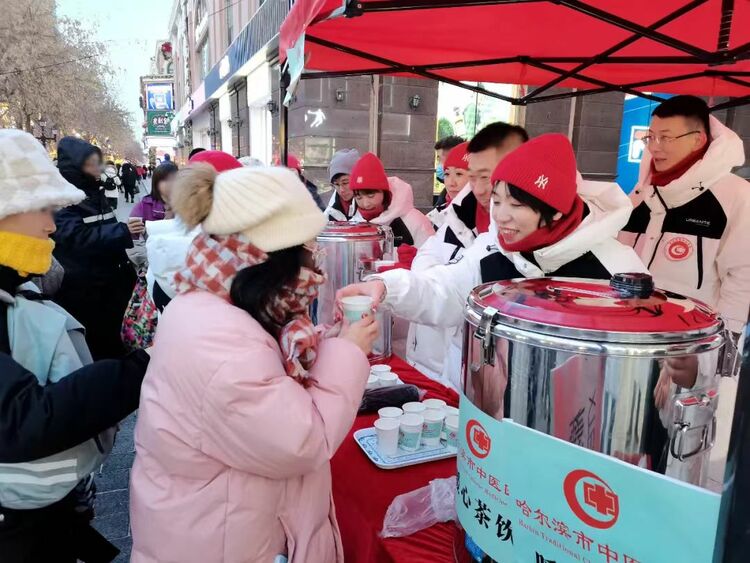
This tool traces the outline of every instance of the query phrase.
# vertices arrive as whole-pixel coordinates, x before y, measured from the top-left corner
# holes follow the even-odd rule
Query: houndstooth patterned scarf
[[[307,267],[302,267],[298,278],[293,285],[284,286],[267,305],[264,314],[267,320],[282,327],[278,339],[284,358],[284,363],[287,374],[306,386],[309,384],[308,371],[315,362],[321,332],[313,324],[309,316],[309,307],[317,297],[319,286],[326,280],[323,275]],[[193,241],[187,255],[186,267],[175,275],[175,283],[178,293],[185,293],[197,289],[207,291],[230,302],[230,289],[235,276],[242,269],[259,265],[268,260],[268,255],[253,245],[241,234],[222,236],[201,233]]]

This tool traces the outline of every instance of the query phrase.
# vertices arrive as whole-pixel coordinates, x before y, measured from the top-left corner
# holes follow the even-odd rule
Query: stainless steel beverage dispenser
[[[348,285],[362,281],[364,277],[375,272],[377,261],[393,259],[393,236],[391,227],[362,223],[331,222],[317,238],[317,242],[324,252],[324,262],[323,269],[327,276],[327,282],[321,287],[317,307],[317,323],[333,324],[335,297],[336,291]],[[376,314],[381,328],[380,336],[375,344],[371,360],[376,361],[383,360],[391,356],[391,336],[392,324],[390,311],[381,310]]]
[[[465,315],[464,392],[470,402],[497,419],[507,417],[525,426],[701,487],[706,485],[709,457],[716,431],[720,354],[725,343],[724,326],[711,309],[697,301],[654,288],[651,278],[642,274],[621,274],[608,281],[553,278],[525,279],[478,286],[469,297]],[[677,365],[690,374],[682,387],[668,380],[665,373]],[[664,394],[654,391],[664,386]]]

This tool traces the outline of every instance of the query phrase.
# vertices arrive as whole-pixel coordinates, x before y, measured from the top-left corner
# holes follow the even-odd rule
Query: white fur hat
[[[43,146],[29,133],[16,129],[0,129],[0,219],[16,214],[40,210],[49,207],[63,207],[79,203],[86,197],[84,192],[76,188],[64,179],[52,162]]]

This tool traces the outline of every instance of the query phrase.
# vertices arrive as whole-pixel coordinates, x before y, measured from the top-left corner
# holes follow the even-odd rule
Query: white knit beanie
[[[280,167],[243,167],[218,174],[213,184],[211,209],[202,223],[203,230],[209,234],[224,235],[243,233],[253,245],[266,252],[271,252],[301,245],[316,238],[326,224],[326,217],[317,206],[309,192],[294,171]]]
[[[57,208],[77,204],[86,198],[85,193],[66,181],[52,162],[44,147],[29,133],[16,129],[0,129],[0,219],[16,214],[37,211],[50,207]]]

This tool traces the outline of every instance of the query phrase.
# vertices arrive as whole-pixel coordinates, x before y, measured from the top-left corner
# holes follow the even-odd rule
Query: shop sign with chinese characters
[[[516,424],[508,419],[501,422],[487,416],[462,396],[460,417],[461,423],[458,462],[457,512],[463,528],[479,548],[499,563],[662,563],[668,561],[687,563],[704,563],[712,560],[720,501],[720,495],[663,476]]]

